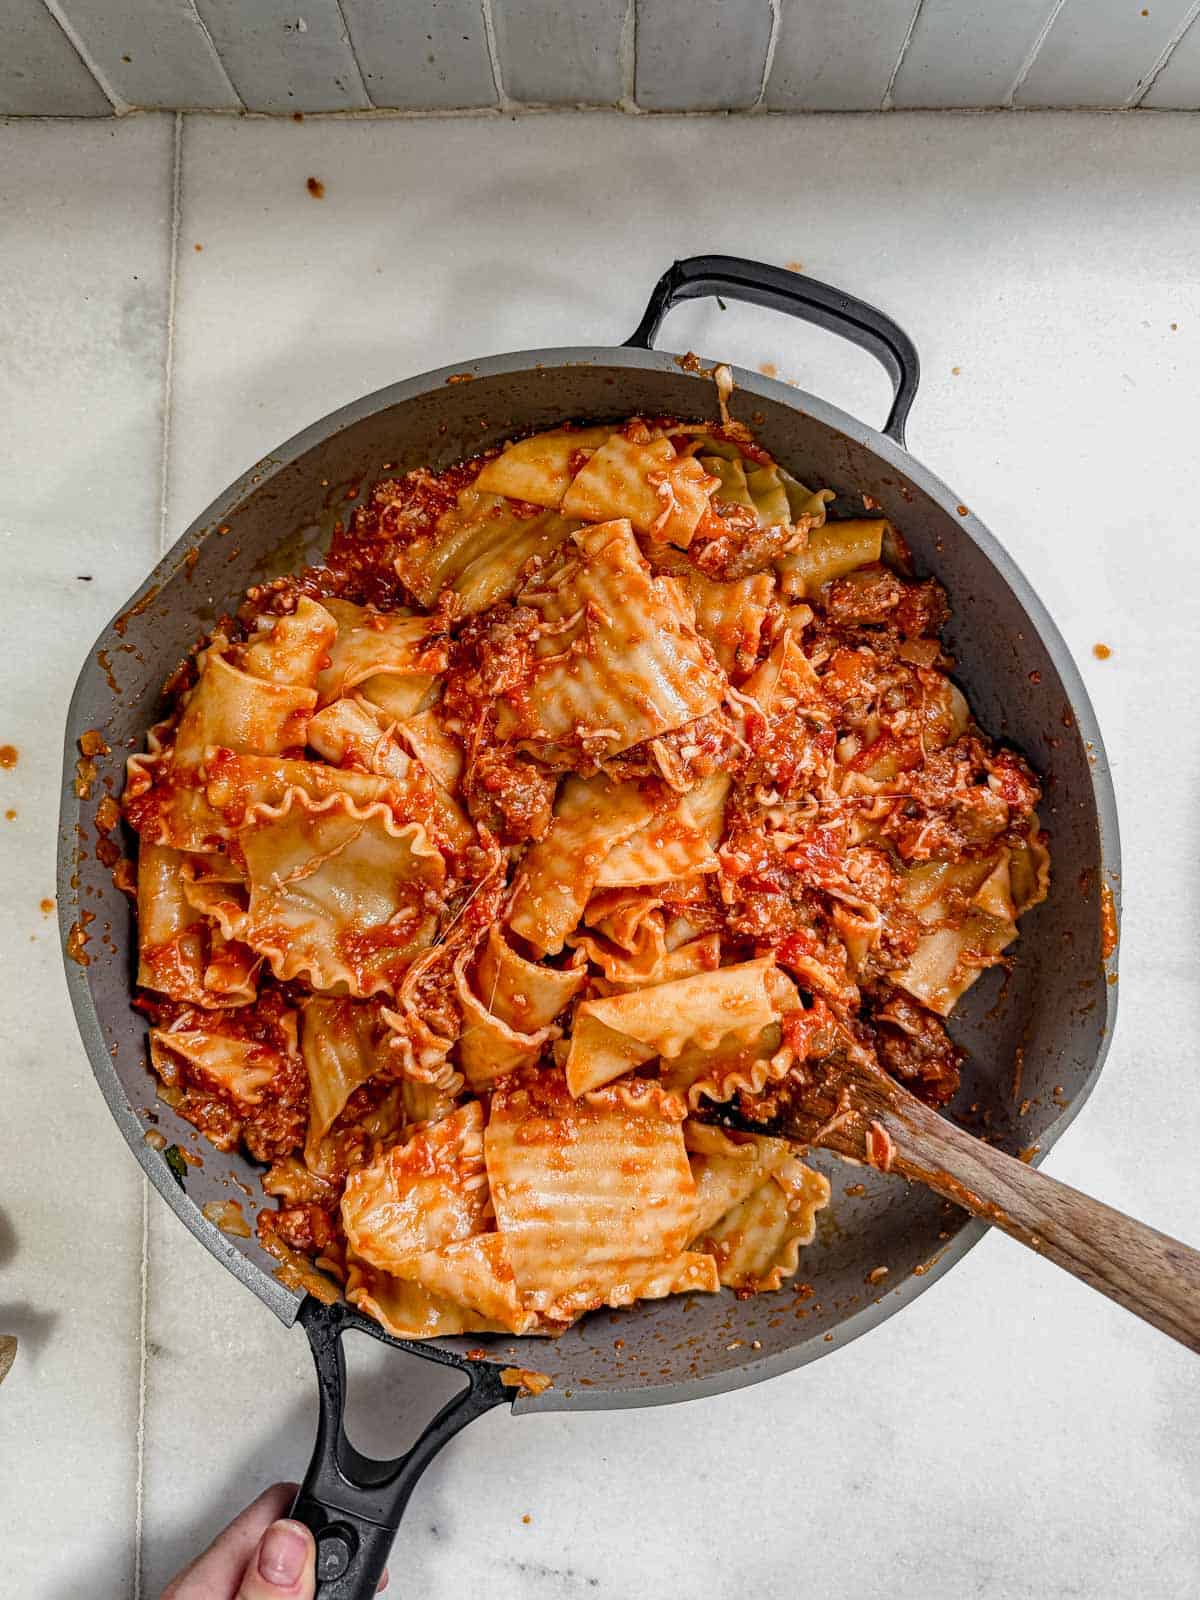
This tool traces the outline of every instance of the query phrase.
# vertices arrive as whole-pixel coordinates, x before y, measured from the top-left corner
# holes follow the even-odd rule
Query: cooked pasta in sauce
[[[864,1050],[935,1106],[955,1094],[960,1062],[943,1020],[981,971],[1004,960],[1022,912],[1045,897],[1048,875],[1032,771],[976,727],[938,640],[948,605],[937,582],[914,579],[901,533],[881,517],[827,521],[828,494],[799,484],[740,426],[634,418],[618,425],[556,428],[458,466],[381,481],[332,542],[326,564],[256,587],[170,684],[171,710],[130,764],[123,811],[138,835],[139,987],[161,1097],[223,1151],[243,1148],[265,1167],[257,1234],[299,1282],[343,1293],[398,1336],[558,1332],[589,1310],[687,1291],[773,1291],[795,1272],[830,1187],[786,1142],[712,1127],[703,1115],[725,1106],[749,1113],[782,1083]]]

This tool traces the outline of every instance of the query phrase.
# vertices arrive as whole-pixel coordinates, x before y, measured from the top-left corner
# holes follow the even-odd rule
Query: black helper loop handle
[[[904,447],[906,421],[919,385],[920,367],[917,351],[908,335],[882,311],[840,290],[790,270],[731,256],[698,256],[675,262],[656,284],[642,319],[625,346],[650,350],[666,314],[677,302],[711,296],[740,300],[792,315],[846,338],[876,357],[893,382],[894,399],[882,432]]]
[[[498,1367],[488,1363],[463,1360],[431,1347],[400,1346],[416,1355],[462,1370],[471,1386],[439,1411],[409,1452],[393,1460],[379,1461],[359,1454],[345,1434],[346,1370],[341,1338],[351,1327],[397,1345],[373,1322],[343,1304],[327,1306],[310,1296],[302,1302],[297,1316],[307,1332],[316,1367],[319,1392],[318,1432],[312,1458],[290,1514],[312,1530],[317,1546],[317,1600],[369,1600],[375,1593],[406,1505],[422,1473],[442,1447],[470,1422],[498,1404],[512,1400],[512,1391],[501,1384]]]

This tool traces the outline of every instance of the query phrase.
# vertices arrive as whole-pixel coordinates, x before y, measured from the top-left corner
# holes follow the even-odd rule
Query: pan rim
[[[70,882],[81,802],[73,790],[78,738],[84,730],[79,708],[90,666],[120,620],[173,577],[185,558],[255,490],[333,434],[378,413],[439,390],[450,381],[598,366],[693,374],[711,395],[709,372],[689,373],[674,353],[623,346],[589,345],[539,348],[482,357],[437,368],[368,393],[307,425],[245,470],[196,517],[90,645],[72,692],[65,730],[57,873],[58,909],[68,991],[79,1034],[96,1080],[131,1153],[172,1211],[202,1244],[289,1327],[296,1320],[301,1296],[283,1287],[206,1219],[143,1140],[144,1130],[123,1088],[104,1040],[86,969],[67,957],[65,945],[79,908]],[[981,552],[1013,594],[1053,662],[1081,737],[1090,749],[1089,777],[1100,845],[1102,878],[1112,897],[1120,925],[1121,851],[1115,796],[1104,742],[1080,671],[1053,618],[1008,550],[974,514],[959,515],[960,499],[917,458],[886,435],[820,397],[717,358],[700,357],[705,366],[726,365],[733,375],[735,391],[766,399],[812,418],[869,450],[930,497]],[[718,1373],[633,1387],[555,1389],[514,1401],[513,1411],[595,1410],[674,1403],[740,1388],[795,1369],[847,1345],[901,1309],[943,1277],[990,1230],[983,1222],[965,1221],[920,1277],[913,1275],[815,1340],[810,1338],[774,1355],[745,1361]],[[1088,1101],[1108,1056],[1116,1023],[1119,984],[1105,982],[1103,1028],[1090,1068],[1077,1094],[1040,1136],[1033,1164],[1040,1165]],[[397,1347],[421,1355],[422,1342],[387,1339]]]

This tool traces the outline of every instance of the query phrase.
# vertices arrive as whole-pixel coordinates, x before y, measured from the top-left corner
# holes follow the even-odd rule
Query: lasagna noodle
[[[184,892],[182,869],[186,858],[180,851],[145,841],[138,855],[138,926],[139,954],[137,984],[175,999],[198,1004],[205,1004],[206,927],[201,913],[190,904]]]
[[[684,1095],[689,1106],[695,1110],[705,1100],[723,1104],[740,1091],[757,1095],[771,1082],[782,1081],[791,1064],[787,1053],[781,1051],[782,1031],[779,1021],[773,1021],[748,1037],[733,1032],[713,1047],[689,1044],[672,1060],[662,1062],[662,1083],[668,1091]]]
[[[224,914],[223,932],[264,955],[281,981],[304,976],[317,992],[343,988],[359,998],[390,991],[416,951],[432,942],[438,914],[429,907],[444,879],[444,861],[417,823],[398,828],[382,806],[361,813],[345,802],[332,802],[318,810],[293,802],[281,816],[245,829],[240,838],[250,886],[249,910],[241,915]]]
[[[978,861],[922,863],[908,870],[901,887],[900,903],[931,930],[920,939],[905,968],[891,974],[894,982],[939,1016],[948,1016],[960,997],[990,965],[994,965],[1017,934],[1008,850]]]
[[[672,578],[652,575],[626,521],[605,524],[576,535],[577,553],[551,578],[521,592],[522,603],[533,608],[549,630],[538,639],[533,677],[521,701],[501,700],[497,708],[497,736],[532,741],[535,754],[552,755],[544,746],[584,740],[594,755],[615,755],[637,743],[680,727],[716,708],[725,693],[725,680],[696,634],[689,602]]]
[[[414,1280],[427,1292],[463,1306],[467,1312],[483,1319],[489,1327],[519,1335],[538,1330],[540,1315],[522,1304],[508,1253],[508,1240],[499,1233],[482,1233],[411,1258],[402,1264],[400,1275]]]
[[[482,1232],[488,1216],[488,1185],[484,1166],[483,1117],[481,1103],[473,1099],[439,1122],[419,1128],[404,1145],[396,1145],[349,1175],[341,1202],[341,1214],[346,1236],[355,1255],[376,1268],[395,1274],[411,1259]]]
[[[312,999],[305,1004],[301,1014],[300,1043],[309,1083],[309,1118],[304,1153],[308,1167],[318,1171],[322,1169],[321,1143],[337,1121],[354,1091],[375,1074],[380,1065],[381,1020],[376,1005],[345,999]]]
[[[827,1179],[790,1155],[769,1176],[703,1232],[696,1244],[713,1255],[721,1285],[735,1289],[758,1292],[778,1289],[785,1278],[795,1275],[800,1248],[815,1237],[816,1213],[828,1203],[830,1187]]]
[[[424,748],[414,749],[408,734],[414,723],[380,726],[379,714],[359,698],[341,698],[316,714],[309,723],[308,740],[313,749],[328,761],[351,764],[388,781],[377,797],[388,802],[397,820],[430,822],[453,851],[464,851],[474,842],[474,831],[442,778],[445,762],[439,771],[427,765],[424,749],[432,747],[432,740],[423,741]],[[363,784],[360,775],[351,772],[346,790],[352,794],[354,783]],[[423,725],[430,712],[413,719]]]
[[[721,667],[729,674],[743,675],[752,669],[756,661],[763,624],[774,593],[775,581],[772,573],[758,573],[730,581],[716,580],[693,568],[680,575],[680,582],[694,608],[696,629],[711,645]]]
[[[317,803],[341,796],[361,807],[384,803],[394,814],[401,809],[402,796],[386,779],[367,772],[332,767],[324,763],[293,759],[238,755],[218,748],[210,748],[205,754],[206,799],[231,827],[238,828],[256,817],[278,813],[293,792]]]
[[[305,596],[300,598],[294,612],[277,618],[262,617],[257,631],[243,652],[243,670],[255,677],[277,684],[313,689],[338,631],[338,623],[326,607]]]
[[[824,584],[880,559],[884,535],[890,526],[885,519],[857,519],[830,523],[810,532],[806,542],[798,550],[781,558],[777,563],[782,589],[787,596],[802,599],[815,595]]]
[[[283,1060],[277,1051],[259,1042],[232,1037],[216,1031],[152,1029],[150,1035],[151,1060],[161,1077],[165,1057],[171,1056],[186,1067],[191,1078],[227,1094],[243,1109],[260,1104],[263,1090],[275,1079]]]
[[[317,699],[314,689],[263,680],[237,669],[215,647],[204,653],[200,678],[187,703],[176,734],[172,767],[177,772],[190,774],[200,766],[206,749],[217,746],[237,752],[277,756],[304,745],[307,721]]]
[[[652,823],[662,802],[662,791],[654,784],[616,783],[601,774],[587,780],[572,775],[566,778],[556,799],[553,822],[543,839],[531,847],[522,861],[507,924],[542,956],[561,952],[566,936],[575,929],[610,853]]]
[[[398,576],[423,605],[433,605],[441,591],[450,587],[458,597],[460,614],[471,616],[513,595],[523,570],[533,557],[547,557],[570,536],[580,523],[566,520],[555,511],[516,506],[501,494],[489,493],[478,480],[459,494],[456,507],[442,515],[433,534],[421,536],[403,548],[394,562]]]
[[[659,812],[651,822],[607,853],[594,880],[595,889],[627,888],[661,884],[716,870],[718,863],[706,830],[699,825],[691,810],[688,798],[679,797],[668,809]]]
[[[217,746],[241,753],[276,755],[304,746],[306,724],[317,699],[312,689],[260,680],[232,666],[216,644],[203,654],[200,678],[190,695],[176,730],[174,745],[154,771],[159,802],[142,813],[152,818],[141,827],[147,840],[198,853],[221,849],[230,836],[230,828],[208,803],[197,779],[206,749]]]
[[[585,521],[605,523],[626,518],[638,534],[686,548],[690,544],[716,482],[692,455],[679,456],[668,439],[660,436],[640,444],[619,433],[614,433],[590,458],[574,478],[562,501],[562,514]]]
[[[463,1014],[463,1026],[459,1038],[459,1059],[468,1084],[475,1091],[487,1088],[498,1079],[524,1066],[532,1066],[560,1031],[550,1026],[586,981],[586,968],[579,965],[560,970],[527,961],[512,949],[499,928],[493,926],[476,964],[473,978],[468,978],[468,957],[461,957],[455,968],[456,991]]]
[[[379,711],[388,722],[398,723],[419,715],[427,709],[434,694],[438,680],[438,674],[413,672],[401,674],[391,673],[379,673],[363,681],[357,688],[358,695]]]
[[[744,1136],[744,1142],[736,1142],[729,1136],[689,1120],[684,1129],[685,1144],[689,1151],[691,1167],[696,1188],[697,1208],[695,1227],[698,1240],[723,1217],[782,1167],[793,1153],[787,1141],[760,1137]]]
[[[431,1294],[418,1283],[381,1272],[351,1255],[347,1259],[347,1300],[378,1322],[390,1336],[405,1339],[441,1338],[473,1333],[509,1331],[450,1299]]]
[[[329,653],[328,665],[319,673],[316,687],[322,707],[380,674],[402,676],[410,673],[424,676],[444,670],[449,661],[445,642],[436,631],[438,624],[429,617],[380,612],[345,601],[330,599],[325,604],[337,623],[337,634]]]
[[[566,1069],[567,1085],[575,1096],[594,1089],[657,1057],[676,1059],[686,1047],[709,1052],[732,1035],[743,1041],[757,1039],[776,1018],[768,978],[774,959],[765,958],[582,1004],[576,1010]]]
[[[551,430],[508,445],[501,454],[484,466],[475,481],[478,490],[547,508],[559,508],[575,474],[585,458],[606,442],[613,432],[608,426],[590,428]]]
[[[551,1070],[496,1090],[485,1135],[485,1154],[495,1212],[523,1307],[563,1323],[677,1259],[694,1231],[695,1190],[680,1126],[652,1096],[635,1110],[609,1089],[580,1104],[571,1099],[561,1075]]]

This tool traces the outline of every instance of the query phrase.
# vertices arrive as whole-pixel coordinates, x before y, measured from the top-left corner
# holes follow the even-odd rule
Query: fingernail
[[[308,1554],[308,1542],[299,1524],[287,1520],[274,1523],[264,1535],[259,1551],[258,1562],[259,1575],[267,1582],[283,1587],[294,1586],[302,1576]]]

